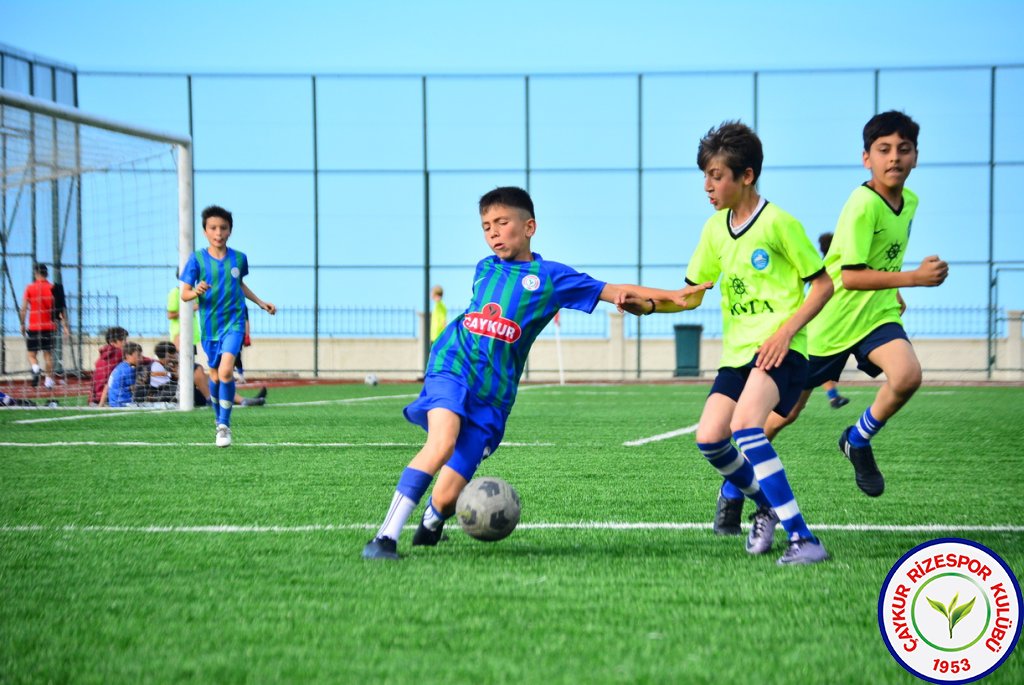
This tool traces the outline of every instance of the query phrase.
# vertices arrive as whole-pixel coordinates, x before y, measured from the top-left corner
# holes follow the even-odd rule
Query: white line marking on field
[[[43,443],[19,442],[0,442],[0,447],[48,448],[59,447],[76,447],[93,446],[116,447],[205,447],[213,446],[213,442],[190,442],[186,443],[174,442],[112,441],[60,441]],[[288,447],[311,448],[334,447],[356,448],[363,447],[392,447],[415,448],[422,447],[422,443],[378,442],[349,443],[345,442],[302,443],[297,442],[236,442],[232,444],[237,447]],[[545,442],[502,442],[499,447],[554,447],[555,443]]]
[[[16,424],[27,424],[44,423],[64,421],[70,421],[99,418],[107,418],[154,411],[156,410],[118,410],[101,413],[79,414],[68,416],[55,417],[35,419],[26,419],[13,421]]]
[[[698,424],[657,435],[632,441],[623,442],[623,446],[638,446],[675,437],[692,433],[696,431],[699,424]]]
[[[71,525],[55,526],[33,525],[0,525],[0,533],[74,532],[87,533],[194,533],[217,534],[294,533],[370,530],[378,528],[377,524],[363,523],[359,524],[315,524],[292,526],[270,525],[231,525],[227,524],[198,526],[159,526]],[[904,533],[921,532],[999,532],[1024,533],[1024,526],[1010,525],[911,524],[903,525],[867,524],[815,524],[814,529],[826,531]],[[611,530],[620,531],[643,530],[668,530],[681,531],[710,529],[712,524],[704,522],[658,522],[638,523],[616,522],[567,522],[563,523],[522,523],[517,528],[528,530]],[[412,530],[414,524],[405,527]]]

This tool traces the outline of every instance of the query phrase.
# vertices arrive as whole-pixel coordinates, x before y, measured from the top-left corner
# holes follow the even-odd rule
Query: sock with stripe
[[[449,517],[443,516],[433,505],[431,497],[428,501],[423,517],[423,526],[430,530],[435,531],[439,529]]]
[[[230,427],[230,420],[236,386],[236,382],[234,380],[227,382],[222,381],[219,383],[220,389],[220,397],[219,401],[220,411],[220,423]]]
[[[757,481],[751,463],[740,454],[732,443],[730,439],[715,443],[696,443],[702,454],[708,461],[737,491],[753,500],[760,506],[769,506],[768,502]]]
[[[762,427],[738,430],[733,434],[740,451],[752,465],[754,473],[763,493],[779,518],[790,539],[803,538],[815,539],[805,522],[796,501],[782,464],[774,448],[766,437]]]
[[[220,383],[211,380],[208,387],[210,395],[209,402],[214,409],[215,425],[219,425],[221,422],[221,412],[219,398],[220,398],[219,391]]]
[[[392,501],[385,519],[375,537],[387,537],[397,541],[407,520],[429,486],[433,478],[431,474],[406,466],[397,485]]]
[[[864,447],[869,445],[871,438],[879,432],[885,425],[885,421],[880,421],[874,418],[869,407],[868,407],[855,425],[853,430],[849,431],[848,436],[849,442],[855,447]]]

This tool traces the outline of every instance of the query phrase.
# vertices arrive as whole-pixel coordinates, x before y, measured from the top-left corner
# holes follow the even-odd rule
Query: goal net
[[[0,389],[14,405],[84,406],[97,403],[111,369],[120,361],[125,344],[142,346],[130,405],[192,407],[192,346],[170,351],[165,343],[171,340],[170,296],[183,260],[192,250],[191,154],[188,140],[85,114],[80,111],[0,90],[0,376]],[[181,302],[178,315],[183,341],[191,342],[193,328],[187,305]],[[124,401],[125,387],[108,385],[107,395],[116,394],[116,405]],[[160,371],[161,367],[173,372],[170,385]]]

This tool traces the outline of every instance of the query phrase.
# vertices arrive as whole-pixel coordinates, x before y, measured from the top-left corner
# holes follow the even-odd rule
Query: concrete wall
[[[384,379],[411,379],[421,375],[422,339],[344,339],[319,340],[320,376],[326,378],[359,379],[372,372]],[[569,381],[592,380],[620,381],[637,379],[637,340],[625,338],[622,314],[610,313],[609,339],[562,339],[561,347],[565,376]],[[928,339],[913,340],[927,380],[987,381],[986,361],[989,343],[984,339]],[[259,338],[243,352],[246,372],[250,377],[312,377],[314,349],[310,338]],[[996,367],[991,380],[1024,381],[1024,344],[1020,311],[1009,312],[1008,338],[997,340],[995,345]],[[670,339],[646,339],[640,343],[642,378],[648,380],[668,380],[675,376],[675,341]],[[554,339],[544,338],[536,342],[531,353],[527,373],[530,381],[558,381],[558,347]],[[700,353],[700,364],[704,378],[713,376],[721,354],[721,340],[702,339]],[[27,368],[24,341],[21,337],[7,337],[7,369],[23,374]],[[101,341],[95,338],[85,347],[85,368],[93,368]],[[145,354],[150,357],[157,339],[140,339]],[[863,378],[851,363],[846,372],[852,378]]]

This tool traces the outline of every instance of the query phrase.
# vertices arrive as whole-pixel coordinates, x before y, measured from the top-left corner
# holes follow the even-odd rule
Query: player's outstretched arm
[[[276,306],[272,303],[263,301],[250,290],[247,285],[243,282],[241,287],[246,298],[256,304],[262,309],[272,315],[276,315]]]
[[[916,269],[909,271],[893,272],[877,271],[869,268],[859,269],[843,269],[842,274],[843,287],[849,290],[880,290],[905,287],[934,287],[942,284],[948,276],[948,264],[936,255],[932,255],[925,258]]]
[[[204,281],[199,281],[194,287],[188,283],[182,282],[181,293],[181,301],[188,302],[196,299],[210,290],[210,285]]]
[[[689,285],[676,290],[666,290],[633,285],[607,285],[601,298],[616,305],[619,310],[640,316],[657,312],[669,313],[693,309],[700,305],[705,291],[713,286],[712,281],[696,285]],[[606,292],[611,299],[605,299]]]
[[[803,303],[792,316],[783,323],[778,330],[760,346],[755,364],[756,367],[766,371],[780,366],[787,355],[793,338],[811,319],[818,314],[833,294],[834,287],[831,279],[823,269],[810,283],[810,288]]]

